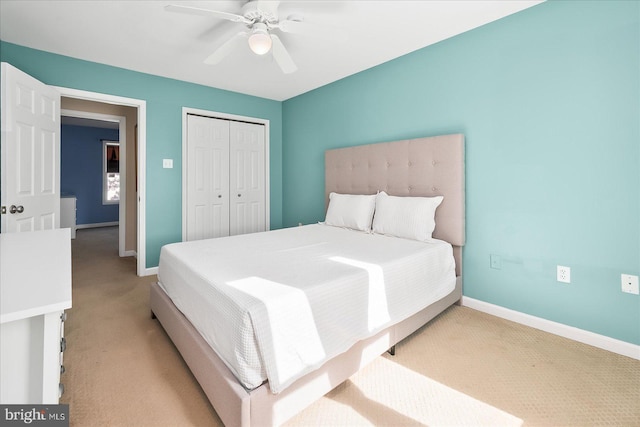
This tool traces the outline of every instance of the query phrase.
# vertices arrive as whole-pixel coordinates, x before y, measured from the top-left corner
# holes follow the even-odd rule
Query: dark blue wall
[[[118,221],[119,217],[119,204],[102,205],[102,167],[103,156],[102,152],[103,146],[102,139],[119,141],[119,130],[69,125],[62,125],[61,130],[61,194],[74,194],[77,198],[77,205],[76,220],[77,224],[89,224]]]

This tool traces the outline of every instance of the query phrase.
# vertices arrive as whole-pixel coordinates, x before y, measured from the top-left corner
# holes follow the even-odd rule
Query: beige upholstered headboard
[[[443,201],[436,211],[436,226],[433,236],[453,244],[457,275],[461,276],[462,266],[462,253],[461,248],[465,242],[465,188],[464,135],[460,134],[447,135],[365,145],[329,150],[325,151],[325,188],[326,204],[330,192],[349,194],[373,194],[383,190],[393,196],[444,196]]]

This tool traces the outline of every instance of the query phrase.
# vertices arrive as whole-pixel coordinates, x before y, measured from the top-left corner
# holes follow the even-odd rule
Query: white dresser
[[[62,353],[66,344],[64,340],[64,310],[71,308],[71,255],[70,230],[65,228],[21,233],[0,233],[0,404],[57,404],[63,388],[60,382],[62,367]]]

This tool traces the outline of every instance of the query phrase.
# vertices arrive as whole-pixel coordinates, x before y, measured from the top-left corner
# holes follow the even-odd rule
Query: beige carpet
[[[396,356],[383,356],[290,421],[288,426],[541,426],[640,426],[640,362],[513,323],[460,306],[454,306],[417,333],[398,345]],[[117,257],[117,228],[79,230],[73,245],[73,304],[66,323],[67,350],[64,356],[66,371],[62,378],[66,390],[60,402],[69,403],[71,426],[217,426],[222,424],[202,391],[157,321],[151,319],[148,306],[149,286],[156,277],[135,277],[135,259]]]

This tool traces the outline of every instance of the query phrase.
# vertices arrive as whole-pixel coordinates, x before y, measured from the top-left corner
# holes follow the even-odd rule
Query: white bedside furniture
[[[64,335],[64,310],[71,308],[71,257],[70,228],[18,233],[0,233],[0,404],[57,404],[63,388],[59,381],[62,369],[62,352],[65,346]]]

